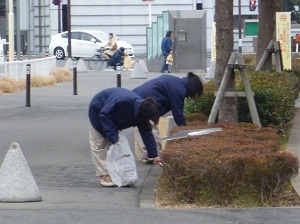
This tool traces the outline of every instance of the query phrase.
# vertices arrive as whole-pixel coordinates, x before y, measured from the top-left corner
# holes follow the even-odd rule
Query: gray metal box
[[[185,71],[202,69],[202,70],[206,71],[207,67],[207,56],[206,25],[206,12],[203,10],[182,10],[178,11],[169,11],[169,30],[172,30],[174,34],[174,40],[172,48],[173,50],[173,64],[171,68],[176,71]]]

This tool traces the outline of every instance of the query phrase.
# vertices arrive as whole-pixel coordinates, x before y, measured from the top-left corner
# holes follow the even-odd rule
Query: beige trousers
[[[137,127],[135,127],[135,153],[138,160],[142,160],[144,158],[148,158],[147,151],[141,136],[139,131]],[[156,142],[157,150],[158,154],[160,154],[162,149],[161,142],[160,134],[158,129],[156,125],[152,125],[152,132],[154,136]]]
[[[96,176],[108,175],[106,160],[107,156],[107,152],[112,143],[110,142],[101,135],[98,131],[94,129],[94,128],[90,123],[89,131],[90,135],[89,140],[90,138],[90,146],[92,157],[93,162],[95,166],[96,172]]]

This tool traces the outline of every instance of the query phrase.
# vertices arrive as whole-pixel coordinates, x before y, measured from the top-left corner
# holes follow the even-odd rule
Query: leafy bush
[[[257,72],[249,71],[249,77],[252,91],[254,91],[255,95],[254,97],[259,115],[260,121],[263,126],[274,125],[278,126],[280,129],[284,129],[287,123],[291,121],[294,111],[294,104],[299,95],[300,87],[300,72],[294,71],[286,71],[282,73],[272,72]],[[195,100],[189,99],[186,100],[185,113],[202,113],[209,116],[214,102],[216,89],[213,82],[205,83],[204,94]],[[239,122],[252,122],[247,100],[245,97],[238,97],[238,108]],[[241,80],[237,78],[236,83],[236,87],[237,91],[243,91],[243,84]]]
[[[212,124],[200,123],[198,121],[198,125],[194,124],[193,128],[201,128],[218,127],[222,128],[222,132],[217,132],[206,135],[170,141],[161,155],[164,162],[163,178],[168,180],[170,184],[168,191],[175,200],[188,202],[188,203],[201,201],[202,199],[199,195],[211,196],[210,200],[220,205],[226,205],[230,204],[240,195],[247,193],[262,201],[272,205],[273,199],[278,199],[286,183],[298,173],[298,159],[289,153],[279,151],[279,136],[275,127],[259,128],[254,125],[241,123],[237,124],[227,123]],[[184,127],[177,127],[178,131]],[[191,129],[189,125],[186,129]],[[242,186],[248,186],[246,189]]]
[[[185,109],[184,109],[186,114],[197,113],[202,113],[206,115],[207,116],[209,116],[211,109],[215,99],[215,97],[214,95],[216,91],[215,83],[212,81],[209,82],[204,84],[204,91],[202,95],[196,99],[192,99],[190,98],[186,99],[185,105]]]
[[[274,125],[279,126],[280,129],[285,129],[288,122],[290,122],[293,116],[295,100],[298,98],[300,89],[299,88],[299,73],[290,71],[286,71],[282,73],[270,72],[249,72],[250,81],[252,90],[255,94],[254,98],[256,103],[258,112],[262,126],[266,126],[271,124]],[[238,98],[239,106],[238,104],[239,112],[239,122],[251,122],[250,114],[246,98]],[[241,81],[237,81],[237,91],[243,91],[243,85]]]

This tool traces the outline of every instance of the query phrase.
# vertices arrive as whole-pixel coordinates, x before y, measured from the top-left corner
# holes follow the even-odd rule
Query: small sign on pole
[[[291,19],[291,12],[276,12],[276,40],[280,42],[280,47],[282,58],[283,65],[283,69],[287,69],[290,70],[291,68]]]

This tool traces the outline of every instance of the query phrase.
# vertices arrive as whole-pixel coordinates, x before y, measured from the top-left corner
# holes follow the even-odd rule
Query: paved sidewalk
[[[0,203],[0,211],[1,223],[12,224],[53,223],[92,224],[96,223],[111,224],[151,224],[156,223],[189,224],[193,223],[210,224],[227,224],[240,223],[244,224],[261,223],[300,223],[300,208],[264,208],[242,209],[158,209],[153,207],[153,195],[156,181],[161,168],[157,166],[150,166],[137,163],[137,167],[139,179],[134,188],[102,188],[95,176],[94,168],[89,150],[87,109],[91,98],[99,91],[105,88],[116,86],[116,74],[112,72],[89,72],[78,74],[78,96],[73,95],[72,82],[64,83],[51,87],[35,88],[31,90],[31,107],[25,107],[25,91],[0,96],[0,162],[2,162],[11,142],[18,142],[30,167],[36,181],[41,191],[42,201],[31,203]],[[130,79],[130,71],[122,71],[122,86],[129,89],[161,74],[155,73],[147,74],[148,79]],[[133,131],[131,127],[124,131],[132,147],[133,145]]]

